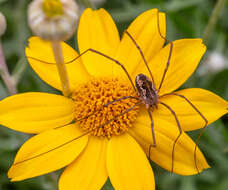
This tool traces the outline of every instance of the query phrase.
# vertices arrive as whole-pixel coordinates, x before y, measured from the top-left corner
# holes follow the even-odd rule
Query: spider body
[[[143,74],[138,74],[136,77],[135,82],[136,88],[141,101],[144,103],[147,109],[152,108],[157,108],[158,100],[158,93],[153,83],[150,79],[150,78]]]

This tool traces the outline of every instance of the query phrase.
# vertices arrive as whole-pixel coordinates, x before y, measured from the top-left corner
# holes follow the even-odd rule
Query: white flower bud
[[[5,17],[0,11],[0,37],[5,33],[6,27],[6,22]]]
[[[33,2],[29,5],[28,14],[28,21],[29,25],[34,33],[42,38],[46,40],[55,41],[59,41],[66,40],[72,36],[75,31],[79,17],[79,12],[78,7],[74,0],[33,0]]]

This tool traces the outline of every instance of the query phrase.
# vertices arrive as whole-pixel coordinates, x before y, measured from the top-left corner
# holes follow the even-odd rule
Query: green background
[[[100,4],[95,4],[95,8],[104,7],[110,12],[117,24],[120,32],[127,28],[128,24],[140,13],[151,8],[156,8],[167,13],[167,27],[168,39],[171,41],[183,38],[195,38],[202,37],[213,9],[217,1],[209,0],[116,0],[108,0]],[[166,171],[152,163],[154,170],[157,190],[164,190],[168,189],[173,190],[228,190],[228,116],[223,116],[220,120],[209,126],[200,141],[200,148],[204,153],[211,167],[199,175],[191,176],[179,176]],[[27,43],[28,37],[32,35],[27,24],[27,7],[30,1],[28,0],[0,0],[0,11],[6,16],[7,22],[7,30],[5,34],[2,38],[2,42],[7,63],[11,73],[16,73],[19,80],[18,89],[19,92],[37,91],[59,93],[40,80],[28,65],[24,55],[24,49]],[[228,100],[228,62],[227,58],[228,52],[228,1],[226,1],[221,11],[215,28],[207,43],[207,51],[198,69],[195,73],[182,88],[191,87],[200,87],[210,90]],[[14,159],[17,150],[29,137],[25,134],[20,133],[0,126],[0,190],[52,190],[57,189],[57,179],[61,171],[51,174],[27,180],[21,182],[11,183],[7,177],[7,172]],[[0,100],[9,95],[3,83],[0,78]],[[212,63],[216,66],[220,60],[224,61],[226,66],[220,70],[216,70],[208,66]],[[68,42],[77,49],[76,40],[76,36]],[[109,180],[103,188],[107,190],[113,189]],[[191,137],[196,138],[199,132],[191,132]],[[79,1],[81,9],[83,2]]]

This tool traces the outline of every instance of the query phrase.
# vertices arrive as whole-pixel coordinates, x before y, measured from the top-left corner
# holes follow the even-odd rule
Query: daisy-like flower
[[[124,70],[117,64],[105,57],[89,51],[76,60],[78,53],[64,42],[61,43],[69,77],[71,93],[70,97],[46,93],[33,92],[20,94],[9,97],[0,102],[0,124],[21,132],[36,134],[22,145],[8,174],[12,181],[19,181],[48,173],[67,166],[59,179],[59,190],[90,189],[101,189],[109,176],[111,182],[115,189],[155,189],[154,175],[147,157],[165,169],[181,175],[192,175],[210,167],[197,146],[194,157],[195,144],[185,132],[205,127],[205,122],[200,115],[185,99],[175,95],[164,95],[172,92],[182,85],[195,70],[206,49],[201,39],[181,39],[173,42],[173,47],[169,67],[158,95],[158,101],[166,104],[172,108],[175,112],[183,132],[176,143],[173,156],[174,143],[180,133],[174,116],[166,107],[159,103],[152,111],[156,143],[156,147],[148,148],[154,143],[151,132],[151,121],[144,104],[135,107],[127,113],[122,114],[136,104],[138,100],[130,98],[121,101],[111,102],[122,97],[131,96],[138,96],[134,90]],[[110,15],[103,9],[95,11],[87,8],[81,16],[78,32],[78,45],[81,53],[90,48],[100,52],[117,60],[124,65],[133,81],[139,73],[150,76],[139,52],[132,40],[126,35],[120,40],[118,31]],[[170,52],[170,43],[164,47],[164,39],[159,33],[157,20],[159,21],[160,31],[164,37],[166,32],[165,13],[158,13],[156,8],[141,14],[134,20],[127,30],[140,47],[148,63],[154,79],[155,89],[159,88]],[[61,85],[50,43],[42,40],[38,37],[31,37],[29,41],[29,45],[26,49],[27,58],[34,71],[47,83],[57,89],[61,90]],[[209,124],[228,112],[228,102],[206,90],[193,88],[177,91],[177,93],[187,98],[200,112],[207,120]]]

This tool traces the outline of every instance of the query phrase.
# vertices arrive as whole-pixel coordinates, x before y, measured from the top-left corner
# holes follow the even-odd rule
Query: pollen
[[[123,99],[120,101],[116,101],[121,98],[128,96],[137,97],[137,95],[133,88],[126,82],[124,82],[117,78],[94,78],[85,84],[78,86],[77,90],[73,91],[72,98],[74,101],[74,116],[75,120],[84,131],[88,132],[92,135],[100,137],[106,137],[110,138],[114,135],[119,135],[125,132],[127,132],[136,118],[138,113],[138,106],[134,107],[130,112],[124,113],[138,102],[138,100],[131,98]]]

